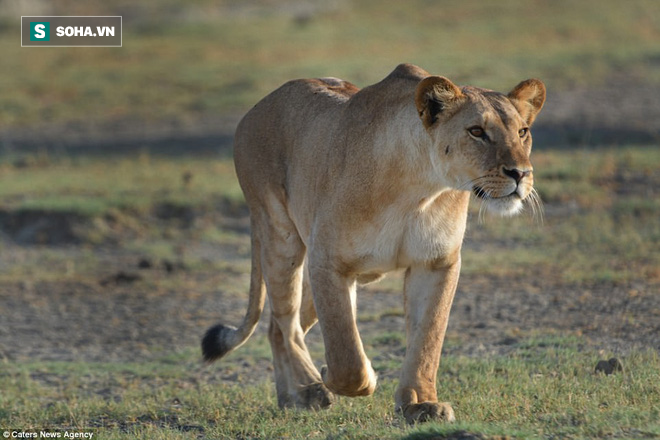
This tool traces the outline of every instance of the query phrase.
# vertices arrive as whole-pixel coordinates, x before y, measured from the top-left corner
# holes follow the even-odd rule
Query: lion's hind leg
[[[262,241],[262,269],[271,307],[271,319],[269,331],[269,339],[273,355],[278,403],[282,407],[321,408],[329,406],[333,400],[333,396],[323,384],[320,374],[314,365],[304,340],[304,330],[301,324],[301,312],[305,247],[293,223],[289,218],[283,205],[277,200],[271,200],[268,206],[267,221],[253,223],[256,227],[252,234],[259,234]]]
[[[305,264],[303,283],[302,297],[300,317],[301,325],[305,335],[318,321],[318,319],[313,299],[309,275],[308,265]]]

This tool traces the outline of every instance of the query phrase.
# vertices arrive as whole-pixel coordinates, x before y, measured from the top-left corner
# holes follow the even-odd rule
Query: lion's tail
[[[266,289],[262,278],[258,253],[253,248],[253,263],[248,306],[246,314],[242,323],[238,328],[221,324],[216,325],[208,329],[201,342],[203,358],[208,362],[211,362],[221,358],[230,352],[239,347],[248,340],[256,328],[263,310],[266,296]]]

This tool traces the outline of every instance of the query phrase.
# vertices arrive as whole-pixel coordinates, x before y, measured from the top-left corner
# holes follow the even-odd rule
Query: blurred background
[[[134,146],[136,140],[152,142],[190,136],[185,148],[218,147],[218,142],[229,143],[235,120],[263,96],[287,80],[302,77],[332,76],[344,78],[361,87],[383,79],[399,62],[412,62],[435,74],[445,75],[455,82],[506,91],[526,77],[543,78],[549,89],[548,104],[535,132],[538,145],[621,143],[658,140],[660,111],[660,5],[655,1],[550,0],[481,2],[477,0],[411,1],[291,0],[149,1],[1,0],[0,5],[0,47],[3,55],[2,98],[0,109],[0,138],[3,152],[29,147],[85,147],[121,141]],[[54,50],[23,48],[17,42],[20,15],[121,15],[123,19],[123,48],[59,48]]]
[[[660,338],[660,4],[658,0],[419,0],[397,1],[359,0],[0,0],[0,365],[0,426],[106,427],[109,431],[153,430],[184,435],[190,428],[208,432],[210,438],[280,438],[299,422],[271,432],[288,419],[275,409],[267,334],[268,310],[251,342],[219,365],[207,368],[200,363],[199,337],[214,323],[239,324],[245,311],[251,263],[248,213],[232,167],[232,137],[237,122],[260,98],[291,78],[337,76],[363,87],[383,79],[398,63],[409,62],[456,82],[507,92],[524,78],[537,77],[547,83],[548,99],[533,128],[535,185],[546,207],[544,218],[527,213],[514,219],[479,218],[479,201],[472,202],[464,245],[462,273],[450,320],[440,376],[454,383],[451,398],[465,422],[486,421],[574,438],[572,428],[624,437],[658,421],[657,367]],[[391,392],[405,349],[401,274],[394,274],[382,282],[360,288],[357,325],[385,389],[373,403],[391,418]],[[123,47],[22,48],[20,42],[20,15],[122,15]],[[600,382],[605,397],[571,389],[579,379],[589,381],[598,356],[629,356],[638,387],[619,399],[614,382]],[[506,392],[489,383],[479,393],[451,361],[476,362],[477,377],[506,379],[511,361],[524,363],[511,377],[532,378],[538,389]],[[315,360],[323,364],[322,341],[317,326],[307,337]],[[331,419],[321,428],[310,426],[311,438],[353,423]],[[225,386],[234,384],[244,408],[234,413]],[[565,410],[565,404],[584,396],[581,408]],[[544,398],[540,390],[558,390],[558,397]],[[365,430],[354,438],[384,438]],[[254,398],[253,383],[267,383]]]

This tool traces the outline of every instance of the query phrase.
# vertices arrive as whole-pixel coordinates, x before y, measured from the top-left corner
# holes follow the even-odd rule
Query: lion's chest
[[[352,254],[352,260],[358,262],[358,272],[382,272],[434,261],[445,257],[455,252],[461,245],[464,236],[467,213],[466,207],[462,203],[455,207],[441,204],[422,210],[413,210],[402,213],[395,207],[386,208],[376,217],[352,234],[345,249]]]

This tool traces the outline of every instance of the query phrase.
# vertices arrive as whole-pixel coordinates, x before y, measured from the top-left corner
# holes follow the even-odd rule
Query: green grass
[[[185,122],[201,115],[243,111],[285,81],[296,77],[339,76],[363,86],[382,79],[399,62],[412,62],[459,82],[506,90],[527,77],[541,77],[553,89],[579,84],[601,84],[624,73],[637,81],[660,82],[657,66],[660,4],[652,0],[634,0],[626,2],[595,0],[521,3],[515,0],[486,3],[476,0],[454,0],[437,4],[423,0],[405,2],[381,1],[340,2],[317,13],[302,25],[288,3],[255,1],[242,8],[239,2],[213,2],[206,0],[184,3],[141,2],[138,17],[132,17],[123,3],[94,0],[80,5],[54,2],[52,15],[94,15],[98,13],[126,15],[122,48],[22,48],[17,43],[17,21],[8,21],[0,36],[4,73],[0,81],[3,93],[0,109],[0,126],[7,127],[49,122],[120,123],[128,120]]]
[[[145,248],[153,247],[154,241],[169,240],[172,248],[176,239],[201,240],[210,243],[221,243],[245,247],[244,238],[231,231],[222,228],[217,216],[244,215],[246,210],[232,161],[214,156],[202,156],[186,158],[170,158],[145,154],[129,155],[123,156],[99,157],[78,156],[72,157],[53,156],[34,160],[32,155],[15,158],[0,158],[0,213],[8,213],[14,219],[7,221],[14,235],[41,223],[42,218],[51,218],[52,225],[44,230],[32,233],[20,242],[39,243],[50,243],[57,239],[58,231],[66,227],[72,237],[65,240],[92,245],[119,243],[141,246]]]
[[[535,168],[535,185],[550,211],[541,225],[526,215],[508,220],[488,216],[482,224],[472,223],[466,235],[467,245],[463,253],[462,273],[477,273],[504,276],[530,273],[551,274],[565,282],[604,281],[630,281],[638,279],[660,282],[660,255],[656,250],[660,235],[660,203],[648,194],[648,189],[659,183],[660,154],[657,148],[630,147],[612,150],[542,151],[534,153],[532,158]],[[473,217],[477,217],[478,204],[474,203],[472,213]],[[491,264],[493,254],[498,255],[498,265]],[[553,210],[562,210],[562,214],[555,214]]]
[[[16,166],[12,160],[0,161],[0,199],[5,208],[73,212],[90,216],[104,214],[113,208],[130,210],[141,214],[153,208],[153,204],[166,203],[175,206],[208,207],[215,202],[243,200],[231,162],[214,157],[185,158],[171,159],[141,154],[122,157],[96,158],[80,157],[55,157],[39,162],[33,166]],[[192,174],[188,184],[184,180],[186,173]]]
[[[536,170],[536,187],[549,208],[545,221],[540,223],[524,215],[510,220],[487,216],[482,223],[477,222],[479,202],[473,203],[463,256],[463,274],[478,273],[497,276],[522,275],[531,271],[559,276],[564,282],[645,280],[660,282],[660,254],[654,250],[660,236],[660,204],[647,194],[648,189],[658,184],[660,153],[653,147],[630,147],[613,150],[540,151],[532,155]],[[77,218],[81,240],[93,244],[104,243],[110,237],[127,241],[126,246],[144,250],[158,257],[173,256],[176,238],[232,245],[249,252],[246,235],[218,226],[217,216],[246,211],[231,160],[217,157],[190,158],[172,158],[142,155],[109,158],[89,157],[56,157],[29,162],[31,166],[16,166],[12,160],[0,161],[0,210],[19,212],[69,213]],[[400,289],[399,276],[390,276],[378,289]],[[190,171],[193,177],[188,184],[184,184],[183,176]],[[491,264],[494,253],[499,256],[497,265]]]
[[[599,359],[608,355],[585,350],[579,337],[531,337],[520,342],[511,354],[496,358],[444,357],[439,373],[439,396],[453,403],[458,421],[455,425],[408,427],[400,416],[393,413],[392,395],[396,383],[392,380],[383,381],[373,397],[356,399],[342,398],[330,410],[317,412],[278,410],[270,377],[251,385],[217,381],[239,359],[269,358],[266,339],[252,341],[242,349],[238,359],[224,360],[222,366],[205,367],[198,362],[196,349],[186,350],[154,361],[116,364],[41,362],[5,363],[0,374],[0,409],[0,426],[27,429],[94,429],[99,438],[112,439],[125,437],[176,439],[192,435],[225,439],[243,438],[396,439],[424,439],[459,430],[530,438],[660,437],[660,359],[656,352],[635,352],[622,359],[626,371],[610,376],[595,374],[594,367]]]
[[[265,337],[257,338],[216,366],[202,367],[196,346],[164,357],[126,363],[0,361],[0,427],[95,429],[100,438],[150,438],[179,439],[197,435],[207,438],[429,439],[460,430],[522,438],[660,438],[660,362],[657,352],[633,351],[624,358],[625,373],[605,377],[592,373],[596,362],[610,353],[598,353],[577,336],[523,336],[510,354],[485,358],[444,356],[439,373],[439,397],[453,403],[459,422],[448,426],[409,427],[393,410],[392,397],[400,364],[404,336],[397,331],[365,336],[365,347],[383,381],[373,398],[340,400],[334,408],[320,413],[278,410],[270,373],[265,370],[271,355]],[[615,150],[543,151],[534,153],[537,188],[547,202],[548,213],[542,225],[526,217],[506,220],[489,217],[481,224],[477,222],[478,203],[473,204],[463,264],[463,275],[478,273],[487,276],[551,275],[564,283],[589,283],[595,280],[658,282],[660,261],[654,247],[660,236],[657,220],[660,208],[656,200],[645,196],[644,188],[657,184],[660,155],[655,148],[632,147]],[[199,242],[241,246],[247,254],[248,235],[196,224],[182,234],[180,227],[146,222],[163,203],[207,215],[222,199],[242,203],[230,160],[219,158],[169,158],[140,155],[121,157],[55,157],[15,162],[9,159],[0,163],[0,209],[10,212],[28,209],[74,213],[87,218],[92,227],[109,215],[151,230],[141,239],[117,244],[126,251],[159,259],[179,256],[178,243]],[[71,281],[95,282],[104,264],[101,254],[94,254],[94,240],[83,253],[72,258],[58,248],[22,249],[19,256],[4,264],[0,283]],[[194,255],[185,255],[186,264],[197,271],[219,274],[198,290],[224,288],[244,294],[247,277],[240,283],[233,274],[248,274],[249,260],[209,261]],[[142,281],[149,289],[178,289],[190,281],[185,276],[179,280],[159,279]],[[240,366],[243,362],[264,370],[263,381],[243,383]],[[393,275],[380,288],[399,291],[401,275]],[[359,319],[364,322],[376,320],[387,314],[401,316],[401,310],[393,309]],[[195,175],[186,187],[182,175],[189,170]],[[321,359],[321,348],[311,346],[316,359]],[[228,376],[239,382],[220,380]]]

